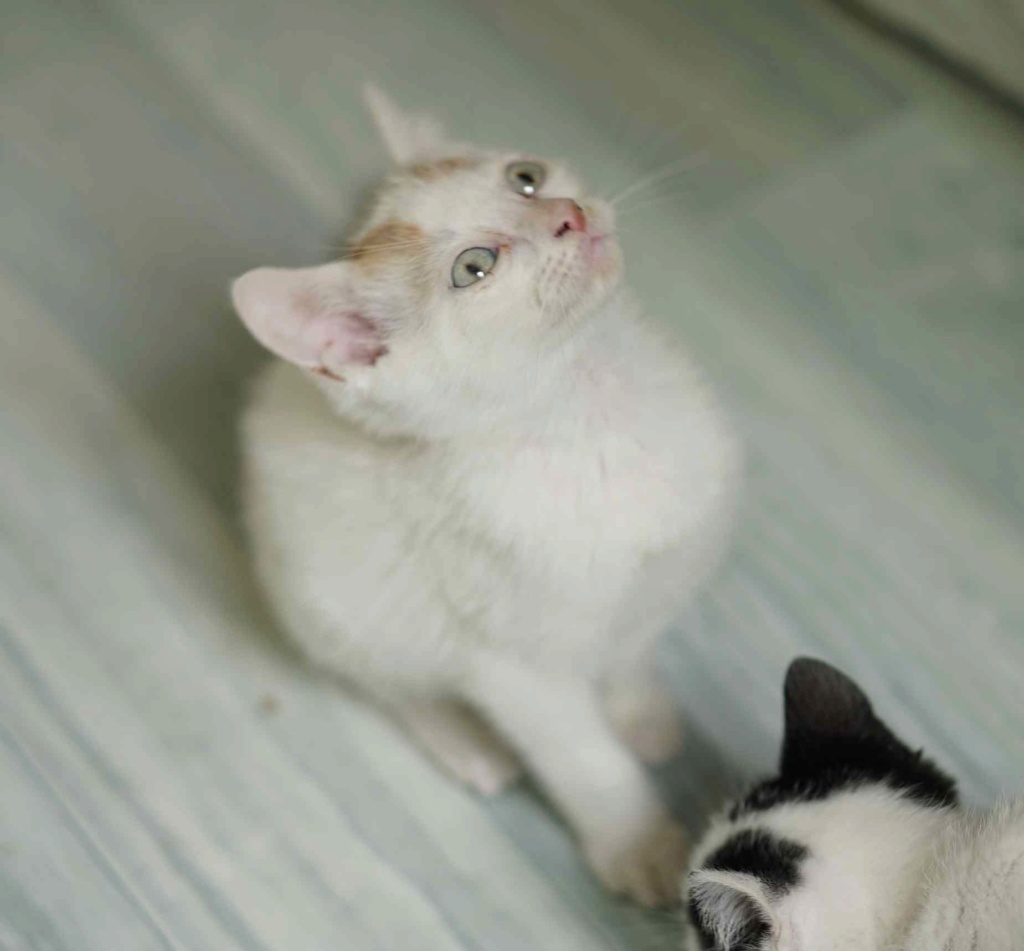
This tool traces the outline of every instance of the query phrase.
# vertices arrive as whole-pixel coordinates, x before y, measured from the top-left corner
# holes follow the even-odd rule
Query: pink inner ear
[[[235,282],[232,295],[239,315],[258,341],[279,356],[307,369],[328,371],[324,374],[343,379],[345,367],[372,365],[387,352],[376,324],[356,307],[347,290],[343,265],[336,264],[308,270],[294,270],[263,268],[248,273]]]
[[[348,366],[372,366],[387,352],[375,324],[356,310],[345,308],[337,310],[318,301],[318,305],[310,308],[297,304],[295,312],[300,321],[298,333],[302,351],[307,357],[301,363],[312,368],[339,371]]]

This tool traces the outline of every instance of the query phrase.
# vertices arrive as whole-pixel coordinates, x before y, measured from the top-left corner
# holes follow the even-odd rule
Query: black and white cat
[[[778,776],[758,784],[717,818],[696,850],[685,890],[692,947],[710,951],[1020,951],[1024,948],[1024,799],[1001,805],[986,815],[960,811],[954,781],[918,752],[911,750],[875,715],[867,697],[851,679],[823,662],[799,658],[790,666],[785,683],[785,733]]]

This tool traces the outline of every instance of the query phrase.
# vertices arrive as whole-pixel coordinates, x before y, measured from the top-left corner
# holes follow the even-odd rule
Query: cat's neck
[[[557,443],[591,437],[617,412],[657,401],[657,390],[680,392],[686,385],[690,362],[659,339],[624,290],[595,309],[580,326],[552,339],[539,351],[535,343],[524,344],[521,352],[506,344],[492,365],[486,355],[455,378],[439,386],[437,369],[396,354],[378,367],[381,377],[367,389],[321,384],[326,395],[339,414],[377,435],[411,437],[445,451],[479,452],[483,447],[527,441]],[[416,399],[392,408],[387,397],[389,377],[400,381],[402,392],[422,392],[425,412],[417,414]]]
[[[629,425],[643,426],[645,416],[674,400],[689,400],[695,395],[688,385],[696,372],[688,358],[642,315],[627,293],[616,296],[589,317],[588,322],[558,348],[538,358],[535,376],[522,382],[522,390],[509,394],[493,417],[478,428],[472,420],[462,434],[478,446],[481,435],[491,442],[564,445],[571,442],[592,443],[604,433]]]

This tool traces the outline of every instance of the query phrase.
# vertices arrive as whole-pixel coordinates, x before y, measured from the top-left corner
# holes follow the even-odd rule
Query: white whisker
[[[692,155],[686,156],[667,165],[630,185],[610,200],[611,205],[616,206],[629,197],[644,189],[675,175],[681,175],[699,168],[708,163],[709,157],[705,151]]]
[[[687,186],[670,191],[662,192],[649,196],[643,197],[638,201],[631,203],[626,208],[617,210],[617,217],[619,221],[636,213],[669,203],[676,203],[692,194],[692,186]]]

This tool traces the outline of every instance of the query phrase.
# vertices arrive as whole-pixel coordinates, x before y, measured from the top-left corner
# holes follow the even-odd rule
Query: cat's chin
[[[616,239],[610,234],[598,234],[587,236],[584,251],[585,258],[589,266],[599,271],[603,271],[610,266],[618,267],[621,256]]]
[[[606,296],[620,283],[623,272],[623,258],[621,249],[615,236],[610,233],[588,236],[583,251],[585,265],[594,286],[600,296]]]
[[[596,280],[591,282],[587,290],[577,298],[573,306],[560,312],[558,316],[549,326],[556,339],[560,337],[572,337],[585,330],[606,313],[609,307],[613,307],[622,283],[616,275],[611,279]]]
[[[623,275],[623,256],[616,238],[610,234],[588,236],[583,252],[588,287],[587,298],[587,309],[592,309],[599,306],[607,300],[620,285]]]

